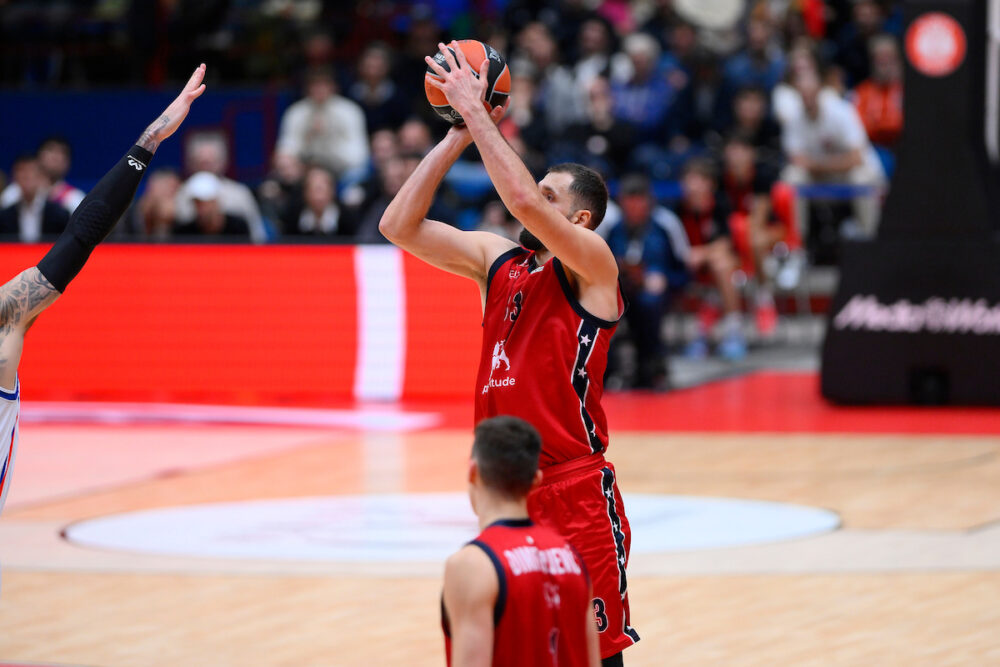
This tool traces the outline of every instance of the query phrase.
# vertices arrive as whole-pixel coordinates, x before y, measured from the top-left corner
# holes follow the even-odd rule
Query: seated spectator
[[[659,46],[655,39],[643,33],[637,33],[628,36],[623,43],[623,49],[631,64],[631,73],[627,79],[612,82],[612,93],[615,117],[630,124],[635,128],[639,141],[659,141],[665,138],[669,119],[669,114],[677,92],[658,68]]]
[[[711,161],[704,158],[692,158],[684,167],[682,178],[682,197],[677,208],[677,214],[682,222],[691,247],[687,262],[692,273],[705,275],[717,289],[721,298],[724,315],[722,322],[722,338],[718,350],[723,359],[736,360],[746,356],[746,344],[742,330],[740,299],[734,280],[737,263],[730,236],[729,221],[730,207],[723,193],[717,189],[715,169]],[[687,348],[688,357],[701,358],[708,354],[708,340],[711,324],[706,317],[701,317],[698,337]]]
[[[378,174],[379,193],[366,205],[357,227],[356,240],[363,243],[384,243],[388,242],[378,229],[378,225],[385,210],[406,181],[419,165],[422,156],[407,154],[390,158]],[[441,194],[447,190],[442,186],[426,217],[454,224],[456,213],[446,204],[447,194]]]
[[[789,260],[789,253],[801,254],[801,243],[791,212],[791,193],[784,191],[787,186],[776,184],[777,174],[772,164],[758,158],[757,149],[748,137],[737,133],[727,139],[723,153],[722,188],[732,207],[730,231],[744,271],[750,278],[755,278],[756,288],[755,300],[757,329],[765,336],[773,333],[777,323],[777,315],[774,304],[771,267],[776,265],[777,261],[801,261],[801,257]],[[776,261],[770,261],[773,252]]]
[[[581,89],[587,89],[594,79],[608,76],[610,71],[614,40],[609,25],[602,19],[595,17],[585,21],[582,25],[578,35],[578,56],[572,66],[573,75],[576,83]]]
[[[482,213],[476,231],[483,231],[499,235],[512,241],[518,242],[522,225],[512,216],[501,201],[494,200],[487,203],[482,209]]]
[[[215,174],[208,172],[198,172],[191,177],[184,186],[192,199],[195,212],[195,218],[188,222],[180,222],[175,225],[174,233],[179,236],[225,236],[249,240],[249,229],[246,219],[224,211],[221,200],[223,183]]]
[[[589,100],[587,120],[570,125],[562,136],[554,140],[548,154],[548,163],[578,162],[591,167],[606,175],[618,174],[625,166],[633,141],[632,126],[616,118],[613,112],[614,103],[608,81],[602,77],[597,77],[588,86]]]
[[[419,118],[411,117],[401,126],[397,134],[400,152],[412,154],[426,155],[434,147],[434,143],[430,128],[426,122]]]
[[[739,135],[751,141],[758,152],[759,157],[777,166],[783,162],[783,156],[781,151],[780,128],[768,115],[768,97],[762,88],[747,87],[738,92],[733,101],[733,115],[734,121],[729,133]]]
[[[630,306],[626,311],[627,333],[636,349],[636,372],[631,385],[636,388],[664,389],[667,385],[667,357],[661,334],[663,318],[668,311],[670,290],[680,289],[689,281],[689,275],[685,262],[690,250],[684,230],[680,222],[672,212],[656,205],[648,178],[640,174],[631,174],[622,178],[619,196],[621,215],[603,232],[619,264],[622,288]]]
[[[272,171],[258,188],[258,196],[262,212],[272,221],[283,221],[288,219],[302,208],[302,188],[305,171],[305,165],[293,154],[276,152],[272,160]]]
[[[308,72],[306,82],[306,97],[290,106],[286,111],[281,120],[276,151],[294,155],[304,162],[313,163],[330,168],[339,179],[350,171],[364,168],[368,159],[368,137],[364,113],[357,103],[338,94],[332,72],[326,68],[315,68]]]
[[[360,106],[364,113],[367,129],[371,133],[381,129],[398,129],[408,117],[410,109],[410,102],[403,98],[390,75],[391,69],[391,55],[387,47],[380,43],[373,43],[364,50],[358,63],[357,80],[348,90],[349,97]]]
[[[353,232],[353,226],[342,210],[336,198],[336,183],[332,173],[321,167],[311,167],[306,171],[302,191],[302,205],[283,221],[283,233],[287,236],[350,236]]]
[[[220,187],[218,202],[224,213],[245,221],[250,231],[251,239],[256,243],[264,243],[267,239],[267,232],[257,203],[250,188],[244,184],[228,178],[224,175],[228,164],[228,149],[224,136],[217,134],[203,134],[191,140],[188,148],[187,161],[188,173],[207,172],[215,175],[219,181]],[[196,216],[194,200],[189,188],[190,179],[182,187],[177,196],[176,205],[177,221],[183,224],[192,222]]]
[[[570,125],[583,119],[586,112],[584,91],[578,87],[569,68],[559,63],[559,53],[557,43],[548,27],[539,21],[528,24],[518,35],[517,44],[519,56],[513,57],[510,65],[512,73],[525,74],[532,71],[537,81],[537,87],[530,101],[539,116],[546,131],[556,137]],[[512,92],[512,99],[517,94]]]
[[[160,168],[149,175],[144,192],[132,209],[132,218],[129,225],[133,234],[153,240],[164,240],[170,237],[176,218],[176,199],[182,184],[181,180],[176,171],[168,168]]]
[[[730,114],[736,92],[746,88],[757,88],[769,93],[781,80],[785,70],[785,55],[773,40],[773,27],[767,19],[754,17],[747,22],[745,48],[727,59],[722,68],[722,76],[717,102],[720,115],[717,121],[719,127],[727,127],[732,121]]]
[[[892,35],[880,35],[871,39],[870,46],[872,76],[858,85],[854,92],[855,105],[868,136],[872,143],[889,149],[893,148],[901,133],[903,124],[902,67],[898,44]]]
[[[29,155],[17,159],[12,166],[12,186],[18,187],[19,197],[16,202],[0,210],[0,235],[17,235],[20,241],[28,243],[38,242],[45,236],[60,234],[68,223],[69,213],[65,208],[49,200],[47,196],[46,179],[36,158]]]
[[[848,102],[832,94],[822,94],[818,77],[808,72],[804,72],[796,77],[794,85],[803,103],[798,113],[788,118],[783,126],[782,143],[789,163],[780,176],[782,180],[794,186],[817,183],[833,183],[869,186],[870,191],[854,198],[854,207],[860,233],[869,237],[874,236],[879,216],[879,199],[886,180],[882,166],[869,141],[855,108]],[[796,196],[795,216],[801,228],[801,236],[806,239],[808,227],[807,205],[803,197]]]
[[[871,64],[869,58],[869,40],[885,30],[885,15],[882,6],[875,0],[854,0],[851,4],[852,21],[845,23],[835,38],[836,49],[835,62],[845,72],[847,85],[852,88],[869,77]]]
[[[49,199],[72,213],[82,200],[86,193],[66,183],[65,177],[69,170],[71,162],[71,147],[67,141],[59,137],[49,137],[40,144],[36,155],[39,166],[46,181],[45,189],[47,190]],[[16,183],[12,183],[0,192],[0,208],[5,208],[19,201],[21,193]]]

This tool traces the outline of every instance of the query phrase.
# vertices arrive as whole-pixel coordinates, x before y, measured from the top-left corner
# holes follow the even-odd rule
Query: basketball
[[[501,53],[485,43],[475,40],[461,40],[456,43],[462,50],[471,67],[478,68],[484,59],[489,59],[489,64],[487,76],[488,86],[484,103],[488,110],[505,103],[509,96],[511,88],[511,75],[505,59]],[[430,79],[440,79],[428,66],[425,76],[425,91],[428,101],[437,114],[453,125],[458,125],[464,122],[460,114],[450,106],[444,93],[431,84]],[[433,58],[435,62],[447,71],[451,71],[444,55],[439,52]],[[454,55],[454,50],[450,47],[448,48]],[[477,77],[482,73],[476,72]]]

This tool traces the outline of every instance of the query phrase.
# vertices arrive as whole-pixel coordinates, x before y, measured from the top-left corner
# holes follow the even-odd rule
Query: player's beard
[[[541,241],[526,228],[523,228],[520,233],[519,237],[519,241],[521,245],[529,250],[537,252],[546,250],[545,246],[541,242]]]

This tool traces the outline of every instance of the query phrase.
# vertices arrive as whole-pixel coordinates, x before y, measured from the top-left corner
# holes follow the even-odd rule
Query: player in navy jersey
[[[539,665],[596,667],[599,663],[599,646],[591,606],[591,589],[586,569],[578,554],[566,540],[551,529],[533,523],[528,515],[527,493],[542,480],[538,465],[541,442],[538,432],[527,422],[514,417],[501,416],[481,421],[476,428],[469,470],[469,496],[481,530],[480,535],[447,560],[442,601],[442,619],[448,664],[457,667],[473,665],[516,666]]]
[[[606,242],[594,231],[604,217],[609,193],[599,173],[578,164],[555,165],[538,184],[496,127],[504,109],[487,111],[483,103],[487,80],[475,78],[460,48],[453,54],[441,44],[450,72],[426,59],[441,80],[432,82],[445,92],[449,104],[463,116],[467,125],[453,128],[423,160],[384,212],[379,229],[392,242],[436,267],[477,281],[484,311],[481,359],[475,389],[477,421],[505,413],[529,421],[541,433],[543,482],[527,499],[531,519],[564,535],[581,555],[593,579],[595,620],[600,636],[601,654],[607,665],[621,664],[621,652],[639,639],[629,620],[626,570],[631,537],[613,466],[603,456],[608,444],[607,421],[600,402],[609,341],[624,310],[616,261]],[[473,141],[505,206],[524,226],[520,245],[492,233],[463,231],[425,217],[443,176]]]
[[[19,386],[17,371],[23,348],[24,336],[37,317],[58,298],[81,269],[95,247],[108,235],[131,201],[153,155],[161,142],[173,134],[187,115],[192,102],[204,92],[205,65],[201,65],[195,71],[181,93],[146,130],[136,143],[98,183],[73,212],[65,230],[53,246],[37,265],[23,271],[0,288],[0,510],[2,510],[10,485],[18,440]]]

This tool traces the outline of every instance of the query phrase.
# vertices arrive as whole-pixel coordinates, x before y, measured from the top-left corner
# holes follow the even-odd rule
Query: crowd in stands
[[[666,382],[659,323],[685,286],[695,286],[718,314],[699,317],[699,333],[684,352],[695,358],[715,352],[733,360],[747,353],[742,312],[752,310],[762,335],[775,330],[774,290],[794,289],[807,262],[816,186],[844,186],[832,197],[846,202],[839,235],[872,236],[903,123],[900,3],[879,0],[750,0],[732,25],[709,25],[696,3],[667,0],[507,0],[403,2],[354,2],[270,0],[40,3],[11,0],[0,26],[6,42],[2,81],[43,85],[107,81],[153,84],[184,76],[193,58],[212,63],[209,83],[299,84],[303,95],[281,117],[269,175],[260,183],[242,184],[226,177],[231,148],[224,135],[207,133],[188,142],[182,169],[160,168],[148,177],[144,190],[117,233],[128,239],[215,237],[262,242],[310,238],[384,243],[376,226],[387,204],[447,127],[430,109],[423,92],[424,55],[434,54],[438,40],[475,36],[506,54],[512,73],[511,105],[499,129],[539,178],[550,164],[569,161],[590,165],[608,178],[615,201],[601,230],[621,263],[623,284],[632,305],[626,326],[638,352],[634,386],[657,387]],[[69,147],[55,138],[11,166],[11,181],[0,198],[0,231],[30,242],[59,229],[81,194],[62,180],[69,166]],[[59,6],[97,33],[116,30],[125,46],[141,39],[157,46],[127,68],[101,69],[88,49],[63,53],[59,69],[21,49],[26,24],[47,35],[37,15]],[[519,228],[497,199],[472,148],[449,174],[429,216],[469,229],[487,229],[516,239]],[[60,44],[75,48],[88,38],[64,36]]]

